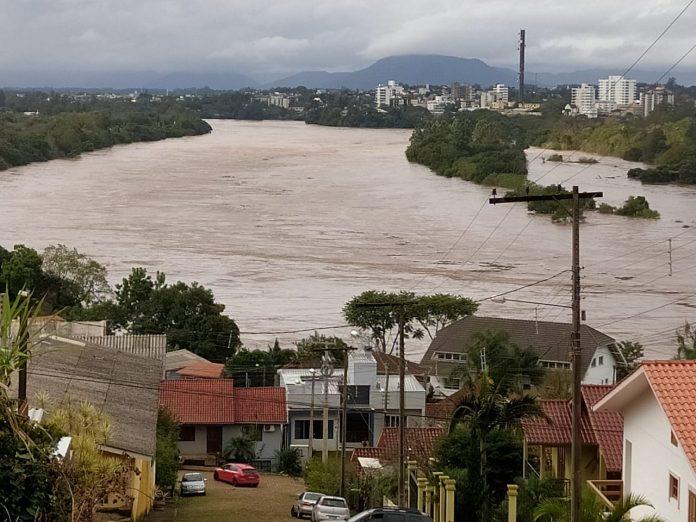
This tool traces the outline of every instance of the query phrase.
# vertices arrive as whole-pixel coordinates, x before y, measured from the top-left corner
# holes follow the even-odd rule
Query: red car
[[[228,463],[215,469],[214,474],[214,480],[226,482],[236,486],[240,486],[244,485],[254,487],[258,487],[260,480],[259,472],[253,467],[247,464],[235,463]]]

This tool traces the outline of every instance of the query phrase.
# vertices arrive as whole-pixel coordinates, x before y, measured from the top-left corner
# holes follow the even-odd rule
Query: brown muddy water
[[[39,249],[60,241],[105,263],[115,283],[135,265],[164,271],[170,280],[198,281],[212,289],[244,332],[282,331],[342,325],[341,308],[346,299],[366,289],[412,289],[418,292],[454,292],[480,299],[554,275],[570,266],[570,226],[552,223],[547,216],[530,216],[523,205],[490,206],[486,202],[491,189],[434,175],[422,166],[408,164],[404,155],[410,131],[328,128],[293,122],[213,121],[211,135],[113,147],[71,160],[58,160],[0,172],[0,245],[23,243]],[[696,188],[673,186],[644,186],[626,178],[626,171],[635,164],[608,157],[593,165],[542,163],[548,152],[530,149],[530,179],[548,183],[579,184],[582,190],[604,190],[607,203],[618,204],[630,195],[646,195],[652,206],[663,214],[661,220],[641,220],[589,213],[581,232],[584,298],[587,322],[615,337],[645,342],[650,357],[671,354],[675,328],[696,317],[695,255],[696,251]],[[544,320],[569,320],[568,309],[513,302],[483,302],[481,314]],[[506,296],[511,299],[570,304],[568,273]],[[248,347],[264,346],[276,337],[284,344],[305,334],[243,334]],[[673,276],[668,276],[668,238],[673,238]],[[417,359],[424,347],[412,345],[410,356]],[[567,160],[590,155],[565,152]],[[347,337],[349,328],[338,328],[334,333]]]

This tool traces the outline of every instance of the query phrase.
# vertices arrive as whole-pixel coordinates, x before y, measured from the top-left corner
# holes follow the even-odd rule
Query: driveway
[[[207,496],[177,498],[164,512],[154,512],[147,518],[148,522],[170,521],[183,522],[211,522],[215,521],[244,522],[268,521],[268,522],[297,520],[290,517],[290,509],[296,495],[304,490],[303,480],[278,475],[262,474],[258,488],[234,487],[226,483],[213,481],[212,472],[204,472],[207,482]]]

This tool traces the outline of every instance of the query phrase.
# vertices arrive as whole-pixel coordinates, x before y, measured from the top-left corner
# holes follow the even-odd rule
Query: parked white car
[[[344,498],[324,495],[316,503],[312,511],[312,522],[337,521],[345,522],[350,518],[350,514],[347,502]]]
[[[181,496],[192,495],[206,495],[206,480],[201,473],[194,472],[196,473],[185,473],[181,479],[180,494]]]
[[[314,505],[316,504],[317,500],[323,496],[321,493],[309,492],[306,492],[299,494],[291,509],[291,517],[301,518],[305,516],[311,517]]]

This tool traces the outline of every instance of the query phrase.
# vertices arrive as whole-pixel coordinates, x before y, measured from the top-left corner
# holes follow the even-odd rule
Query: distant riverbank
[[[176,105],[154,105],[146,107],[134,107],[121,103],[104,109],[87,111],[68,110],[51,114],[28,114],[12,111],[0,112],[0,170],[55,159],[76,157],[83,153],[111,147],[117,144],[155,141],[170,138],[205,134],[211,132],[211,126],[196,115]]]

